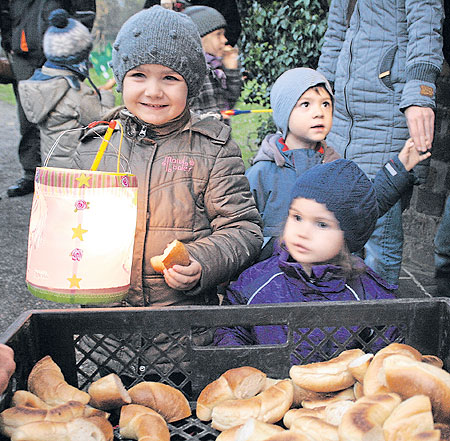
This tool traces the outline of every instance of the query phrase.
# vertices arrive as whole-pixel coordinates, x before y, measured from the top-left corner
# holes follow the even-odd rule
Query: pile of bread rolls
[[[389,441],[450,440],[450,374],[443,369],[443,363],[438,357],[422,354],[414,348],[404,344],[392,343],[375,354],[366,354],[361,349],[347,350],[329,361],[291,367],[288,379],[279,380],[269,378],[257,369],[246,366],[229,370],[202,390],[197,401],[196,413],[200,420],[211,421],[212,427],[221,431],[216,441]]]
[[[112,426],[108,419],[110,415],[107,411],[120,409],[119,429],[122,437],[142,441],[170,441],[170,435],[167,423],[183,419],[191,415],[190,404],[179,390],[165,384],[153,382],[142,382],[126,390],[117,374],[110,374],[92,383],[86,393],[66,383],[59,366],[47,355],[35,364],[28,378],[28,390],[19,390],[14,393],[11,407],[0,413],[0,432],[14,441],[112,441],[114,436]]]

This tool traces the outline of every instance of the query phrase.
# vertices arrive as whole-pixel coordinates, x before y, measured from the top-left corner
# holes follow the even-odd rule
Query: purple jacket
[[[366,270],[350,281],[345,280],[339,267],[327,264],[313,267],[311,277],[307,276],[300,264],[292,260],[287,250],[281,248],[271,258],[258,263],[244,271],[236,282],[231,283],[224,300],[224,304],[251,304],[329,301],[394,299],[396,287],[383,280],[360,259],[357,262]],[[322,329],[309,330],[300,328],[295,338],[299,343],[295,352],[291,357],[292,364],[302,364],[306,361],[311,362],[324,360],[324,355],[330,357],[335,355],[339,345],[343,345],[348,349],[363,346],[351,338],[350,331],[341,327],[330,340],[326,338]],[[231,346],[269,344],[284,344],[287,338],[285,326],[256,326],[252,328],[237,327],[216,329],[214,344],[221,346]],[[378,339],[371,341],[372,329],[366,328],[362,334],[364,341],[370,343],[371,352],[374,352],[394,340],[397,333],[395,328],[389,326],[383,335],[385,341]],[[311,356],[311,352],[320,345],[321,349]]]

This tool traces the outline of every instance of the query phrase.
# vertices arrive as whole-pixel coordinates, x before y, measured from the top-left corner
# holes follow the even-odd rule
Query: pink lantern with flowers
[[[41,167],[36,170],[35,181],[35,189],[30,219],[26,281],[30,292],[37,297],[62,303],[93,304],[108,303],[122,300],[127,294],[129,288],[137,211],[137,180],[134,175],[126,173],[117,173],[45,167]]]

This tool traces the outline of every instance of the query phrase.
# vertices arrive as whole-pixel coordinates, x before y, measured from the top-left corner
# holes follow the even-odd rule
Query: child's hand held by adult
[[[164,278],[168,286],[174,289],[179,290],[188,290],[193,288],[197,284],[200,279],[202,271],[202,268],[199,262],[191,258],[189,266],[176,265],[171,268],[164,270]]]
[[[411,170],[419,163],[431,156],[431,151],[419,151],[416,147],[414,142],[412,138],[409,138],[405,143],[404,147],[403,147],[398,156],[399,159],[402,163],[407,171]]]

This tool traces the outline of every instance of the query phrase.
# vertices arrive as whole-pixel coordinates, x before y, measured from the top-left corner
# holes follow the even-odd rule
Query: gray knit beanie
[[[317,71],[309,68],[302,67],[289,70],[283,73],[275,82],[272,87],[270,95],[271,108],[273,109],[273,119],[278,129],[282,131],[283,136],[285,139],[288,131],[289,119],[290,115],[293,109],[300,98],[307,90],[314,86],[323,85],[330,95],[333,101],[334,98],[331,86],[325,77]]]
[[[71,65],[75,65],[88,59],[92,47],[93,37],[87,28],[81,23],[70,17],[67,11],[63,9],[56,9],[49,14],[49,26],[46,31],[43,38],[43,51],[46,59],[56,64]]]
[[[207,6],[191,6],[185,9],[183,13],[189,16],[193,20],[197,27],[201,37],[222,28],[226,28],[227,24],[225,19],[221,13],[215,9]]]
[[[374,185],[355,162],[344,159],[339,159],[329,163],[317,165],[308,170],[297,179],[293,188],[291,201],[300,197],[313,200],[326,206],[335,216],[339,223],[341,229],[344,233],[345,241],[351,253],[361,250],[373,232],[378,218],[378,205]]]
[[[204,82],[206,74],[206,64],[199,34],[197,28],[190,18],[183,14],[156,5],[148,9],[144,9],[129,18],[120,29],[113,46],[111,66],[117,83],[117,90],[121,92],[124,77],[128,71],[140,65],[147,64],[159,64],[171,68],[184,78],[188,87],[188,98],[196,96]]]

